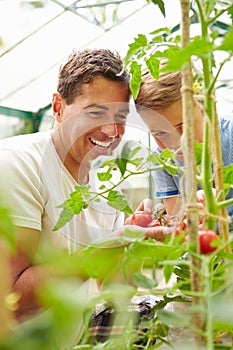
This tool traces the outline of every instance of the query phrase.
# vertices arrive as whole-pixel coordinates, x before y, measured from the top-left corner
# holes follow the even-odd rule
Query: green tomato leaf
[[[213,50],[213,44],[205,39],[203,38],[198,37],[194,37],[192,41],[182,49],[177,49],[175,59],[170,59],[167,65],[162,69],[164,72],[171,71],[177,71],[181,70],[183,65],[188,62],[192,56],[202,57],[208,53]]]
[[[166,17],[165,7],[164,5],[164,1],[160,0],[151,0],[153,4],[157,5],[159,8],[164,17]]]
[[[205,2],[205,12],[208,17],[207,18],[210,16],[211,12],[215,9],[216,3],[216,1],[208,0],[206,1]]]
[[[186,280],[189,279],[190,279],[190,266],[183,264],[178,264],[180,265],[176,264],[178,265],[174,266],[174,273],[179,277]]]
[[[59,208],[63,208],[63,209],[59,217],[58,221],[53,229],[53,231],[57,231],[58,230],[71,220],[75,214],[79,214],[82,210],[88,207],[88,203],[83,199],[83,193],[87,193],[87,191],[89,187],[80,186],[76,186],[75,189],[77,190],[70,194],[70,198],[68,198],[65,202],[58,206],[56,207]]]
[[[147,289],[151,289],[156,287],[158,283],[157,282],[156,280],[151,279],[144,275],[138,272],[133,275],[133,282],[136,286],[141,287]]]
[[[229,7],[227,11],[230,17],[232,22],[233,22],[233,4],[230,8]]]
[[[233,181],[233,164],[231,164],[228,166],[223,167],[223,171],[224,185],[224,189],[226,193],[226,195],[231,187],[232,189],[233,185],[232,187]]]
[[[137,97],[139,92],[140,86],[142,81],[141,74],[141,65],[139,64],[135,61],[134,60],[131,64],[130,69],[131,78],[130,83],[130,88],[134,99],[135,101]]]
[[[221,45],[217,47],[217,50],[220,50],[229,51],[233,52],[233,27],[231,27],[225,36]]]
[[[142,48],[147,46],[148,44],[148,42],[146,36],[143,34],[138,34],[138,37],[134,39],[134,42],[130,44],[129,45],[129,50],[127,52],[125,60],[127,65],[128,60],[129,62],[130,57],[138,53],[139,53]]]
[[[120,171],[122,177],[123,176],[124,176],[127,166],[128,160],[127,158],[117,158],[115,161],[115,163]]]
[[[159,310],[158,313],[159,319],[166,324],[170,326],[179,327],[189,327],[191,324],[191,315],[178,314],[176,311],[176,313],[164,310]]]
[[[150,35],[156,35],[157,37],[157,34],[162,33],[162,36],[164,36],[164,34],[168,35],[172,32],[171,31],[169,28],[165,27],[161,28],[155,30],[151,32],[150,31]],[[153,41],[154,41],[153,37],[152,40]]]
[[[136,142],[131,140],[128,140],[124,145],[122,149],[121,156],[121,157],[131,159],[141,150],[141,146],[136,146]]]
[[[75,186],[75,189],[78,191],[80,191],[83,197],[88,198],[91,196],[89,191],[90,191],[91,186],[89,185],[85,186],[87,185],[78,185],[80,186]]]
[[[160,157],[162,158],[175,160],[175,155],[173,151],[169,149],[165,149],[161,152]]]
[[[160,67],[160,62],[156,55],[154,54],[153,54],[147,59],[145,59],[146,64],[152,76],[157,80],[159,79]]]
[[[176,251],[172,251],[170,255],[169,253],[167,260],[171,260],[172,262],[167,261],[164,266],[164,276],[167,284],[171,277],[173,272],[174,272],[174,260],[177,260],[180,256],[180,252],[175,250]]]
[[[74,214],[73,210],[67,205],[62,211],[60,214],[58,221],[55,226],[54,225],[53,231],[57,231],[61,228],[73,218]]]
[[[141,259],[148,258],[149,258],[149,260],[154,262],[158,261],[162,261],[166,260],[171,253],[175,251],[177,251],[177,256],[182,254],[183,250],[184,250],[181,246],[177,247],[170,245],[158,242],[148,240],[144,240],[142,241],[136,241],[131,244],[129,248],[131,253]]]
[[[127,168],[127,164],[129,163],[134,164],[135,160],[133,162],[132,159],[140,150],[142,148],[139,146],[135,147],[135,141],[129,140],[123,146],[120,154],[114,161],[116,165],[119,169],[121,173],[121,174],[123,177]],[[137,164],[138,166],[138,161]]]
[[[157,154],[153,153],[151,153],[147,158],[147,160],[145,161],[150,162],[155,164],[157,163],[161,164],[162,162],[160,158]]]
[[[110,190],[107,197],[108,199],[108,205],[110,205],[112,207],[128,214],[132,214],[133,212],[133,211],[130,207],[124,195],[120,194],[121,193],[115,190]]]
[[[111,172],[114,167],[113,168],[112,166],[108,168],[107,171],[103,172],[99,172],[98,171],[97,176],[100,181],[108,181],[112,178],[112,174]]]

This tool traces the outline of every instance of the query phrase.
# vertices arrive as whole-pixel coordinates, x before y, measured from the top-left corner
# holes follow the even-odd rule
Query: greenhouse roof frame
[[[160,27],[168,27],[178,29],[180,21],[179,0],[173,0],[173,6],[169,8],[169,0],[165,0],[166,16],[163,16],[158,6],[145,0],[44,0],[38,1],[0,0],[0,74],[2,83],[0,87],[0,114],[34,119],[34,131],[38,128],[41,114],[49,109],[52,94],[56,89],[57,74],[61,64],[73,49],[82,49],[86,47],[106,47],[117,51],[124,57],[130,44],[139,33],[147,34]],[[227,31],[227,23],[218,22],[223,31]],[[228,71],[227,79],[231,78]],[[175,6],[178,10],[173,12]]]

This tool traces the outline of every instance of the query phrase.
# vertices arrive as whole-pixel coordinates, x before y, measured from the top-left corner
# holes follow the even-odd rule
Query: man
[[[57,87],[57,92],[53,94],[52,106],[55,123],[52,130],[28,135],[22,135],[0,141],[0,162],[2,171],[0,177],[0,191],[4,205],[10,209],[16,227],[17,249],[11,260],[12,274],[12,288],[20,297],[15,315],[17,319],[22,320],[36,313],[40,308],[36,296],[36,291],[49,274],[46,267],[42,265],[35,265],[35,259],[43,250],[53,246],[60,247],[68,252],[72,253],[94,241],[98,241],[122,226],[124,222],[123,214],[110,207],[104,202],[94,202],[58,231],[52,231],[58,219],[62,209],[57,207],[64,202],[74,190],[75,186],[84,184],[96,188],[96,179],[94,171],[90,170],[90,161],[101,155],[110,155],[119,143],[124,133],[130,98],[129,79],[127,72],[122,72],[122,61],[118,55],[103,49],[95,49],[78,52],[73,52],[66,63],[60,68]],[[121,234],[124,229],[119,229],[115,234]]]

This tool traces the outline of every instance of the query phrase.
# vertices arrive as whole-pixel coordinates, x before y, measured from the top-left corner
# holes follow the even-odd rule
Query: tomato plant
[[[200,248],[200,252],[203,254],[207,254],[212,252],[216,250],[217,248],[217,247],[212,245],[212,242],[216,240],[219,240],[219,238],[216,232],[212,230],[208,229],[203,229],[198,231],[199,240]]]

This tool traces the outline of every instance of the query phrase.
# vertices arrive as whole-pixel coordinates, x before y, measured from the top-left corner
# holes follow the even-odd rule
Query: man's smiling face
[[[129,112],[129,93],[128,86],[97,76],[93,80],[90,84],[84,84],[82,88],[82,94],[76,97],[73,103],[68,106],[62,99],[60,102],[60,114],[56,119],[58,127],[54,129],[59,133],[59,138],[55,142],[55,147],[58,153],[63,160],[66,167],[72,174],[74,168],[78,170],[81,165],[88,168],[90,161],[101,155],[110,155],[119,143],[124,133],[125,129],[126,118]]]

